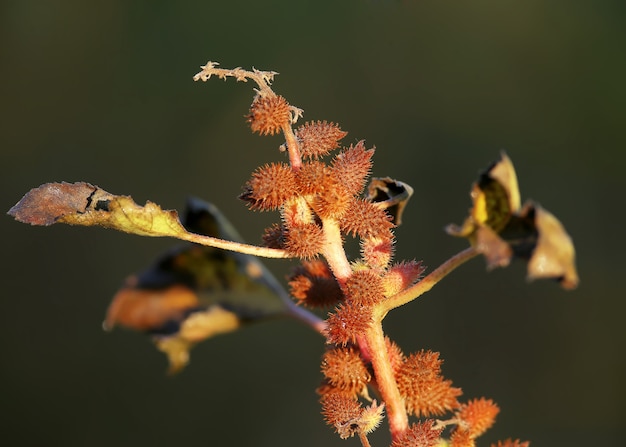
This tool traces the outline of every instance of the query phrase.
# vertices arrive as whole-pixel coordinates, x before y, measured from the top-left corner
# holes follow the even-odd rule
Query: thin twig
[[[410,287],[382,302],[379,305],[380,310],[385,313],[392,309],[396,308],[413,300],[432,289],[442,279],[461,265],[480,254],[475,248],[469,247],[450,258],[417,283]]]

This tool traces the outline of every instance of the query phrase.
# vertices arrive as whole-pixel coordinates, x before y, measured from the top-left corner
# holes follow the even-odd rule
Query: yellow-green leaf
[[[144,236],[169,236],[176,237],[186,231],[181,224],[175,211],[164,211],[157,205],[148,201],[145,206],[139,206],[128,196],[119,196],[113,195],[96,186],[82,182],[72,183],[49,183],[33,189],[22,198],[9,212],[18,221],[35,225],[50,225],[56,223],[64,223],[72,225],[101,226]]]
[[[55,223],[89,226],[100,226],[143,236],[162,237],[172,237],[200,244],[263,257],[280,258],[291,257],[283,250],[265,248],[193,233],[186,230],[180,222],[177,212],[172,210],[164,210],[158,205],[149,201],[143,206],[136,204],[131,197],[114,195],[98,187],[85,182],[73,183],[47,183],[28,192],[8,213],[21,222],[36,225],[51,225]]]

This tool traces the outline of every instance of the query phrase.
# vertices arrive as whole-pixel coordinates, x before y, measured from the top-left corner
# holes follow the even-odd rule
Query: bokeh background
[[[477,173],[506,149],[517,168],[523,199],[534,198],[563,221],[577,245],[580,288],[567,293],[551,282],[526,283],[524,265],[486,273],[482,259],[473,260],[420,299],[388,315],[384,328],[408,352],[424,348],[441,351],[445,373],[469,398],[487,395],[502,406],[496,425],[480,441],[481,445],[509,437],[531,440],[533,446],[623,446],[626,395],[624,251],[626,72],[626,8],[621,1],[532,0],[416,1],[328,0],[306,1],[266,0],[262,2],[68,1],[4,0],[0,5],[0,206],[7,211],[28,189],[50,181],[89,181],[111,192],[180,209],[189,194],[212,201],[227,214],[247,240],[254,243],[277,215],[249,213],[236,198],[252,170],[261,164],[284,157],[276,149],[281,139],[252,135],[243,119],[253,95],[250,84],[214,80],[204,85],[190,79],[206,61],[280,71],[273,87],[305,112],[305,118],[338,121],[349,133],[346,144],[361,139],[376,147],[374,174],[408,181],[416,191],[397,234],[397,259],[420,259],[433,268],[466,244],[443,233],[444,224],[461,222],[470,204],[468,190]],[[194,350],[190,367],[174,379],[165,375],[166,361],[142,335],[120,330],[105,334],[100,325],[110,298],[128,274],[140,270],[175,242],[137,237],[100,229],[64,227],[30,228],[5,217],[0,220],[2,251],[2,299],[0,317],[0,434],[12,446],[320,446],[359,445],[357,440],[341,441],[322,421],[314,389],[320,381],[321,337],[292,321],[266,323],[206,342]],[[285,260],[266,262],[281,280],[290,266]],[[372,437],[374,447],[388,444],[385,426]]]

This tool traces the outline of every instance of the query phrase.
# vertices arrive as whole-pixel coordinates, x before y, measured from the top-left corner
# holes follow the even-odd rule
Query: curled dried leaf
[[[405,183],[388,177],[382,178],[373,178],[368,187],[368,191],[367,198],[381,208],[386,209],[388,213],[392,216],[392,222],[398,227],[402,222],[402,216],[408,202],[414,192],[412,187]]]
[[[472,197],[474,205],[470,215],[461,226],[449,225],[446,231],[452,235],[468,238],[474,247],[485,256],[488,268],[508,266],[512,258],[520,258],[528,261],[528,279],[551,278],[558,280],[565,289],[575,288],[579,281],[575,265],[575,250],[571,239],[560,222],[551,214],[532,202],[528,202],[520,209],[520,199],[515,171],[509,158],[503,153],[501,159],[485,171],[473,188]]]

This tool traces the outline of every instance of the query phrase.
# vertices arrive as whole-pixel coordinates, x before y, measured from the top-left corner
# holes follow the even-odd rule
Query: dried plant
[[[413,191],[409,185],[387,177],[369,179],[375,148],[367,148],[364,141],[340,148],[346,133],[335,123],[313,120],[294,128],[303,112],[270,88],[276,72],[221,68],[209,61],[193,79],[207,81],[213,76],[257,84],[256,94],[246,117],[252,131],[262,135],[282,134],[285,142],[278,148],[288,155],[288,162],[273,162],[255,169],[239,197],[254,211],[277,211],[280,219],[263,234],[264,247],[244,244],[227,220],[210,204],[192,198],[183,218],[150,202],[140,207],[129,196],[116,196],[88,183],[50,183],[31,190],[8,212],[19,221],[36,225],[48,225],[59,222],[74,225],[97,225],[146,236],[170,236],[191,243],[168,253],[144,273],[132,276],[112,300],[104,326],[123,325],[150,334],[158,348],[168,355],[171,373],[186,366],[193,345],[216,334],[232,331],[246,323],[283,314],[302,320],[324,337],[327,345],[320,369],[324,377],[318,389],[324,419],[343,439],[356,435],[364,446],[370,445],[367,436],[386,417],[393,447],[474,446],[477,438],[492,426],[500,408],[489,398],[461,400],[462,391],[443,375],[440,354],[427,350],[406,354],[383,332],[382,321],[389,312],[421,296],[457,267],[482,253],[489,268],[507,266],[514,257],[528,263],[528,278],[554,278],[567,290],[578,284],[572,241],[556,217],[530,201],[522,206],[514,167],[505,153],[482,173],[470,192],[474,206],[461,226],[447,226],[450,235],[467,238],[470,246],[427,274],[420,261],[394,262],[394,230]],[[289,293],[259,262],[258,257],[298,258],[301,262],[288,279]],[[343,242],[348,235],[359,239],[361,250],[359,259],[348,259]],[[529,443],[508,439],[497,446],[525,446]],[[326,318],[319,317],[319,309],[328,313]]]

